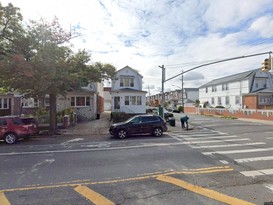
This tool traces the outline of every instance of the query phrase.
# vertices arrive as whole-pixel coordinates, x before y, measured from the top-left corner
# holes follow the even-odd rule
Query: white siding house
[[[240,109],[244,109],[243,100],[243,96],[246,95],[256,93],[266,89],[273,89],[272,80],[272,75],[268,72],[264,72],[259,69],[253,70],[226,77],[222,78],[216,79],[204,85],[199,88],[199,96],[200,104],[214,107],[217,106],[222,106],[226,108]],[[271,97],[272,98],[273,91],[270,93]]]
[[[147,92],[146,91],[142,91],[142,79],[143,77],[135,70],[128,66],[125,67],[117,71],[112,81],[111,95],[112,101],[111,111],[114,112],[119,112],[132,113],[141,114],[146,113],[146,99],[145,97]]]

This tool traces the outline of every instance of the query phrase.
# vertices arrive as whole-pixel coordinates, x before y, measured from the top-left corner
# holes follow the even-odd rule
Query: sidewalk
[[[62,133],[64,135],[71,135],[78,136],[87,135],[92,137],[93,136],[105,136],[105,135],[109,136],[109,130],[108,132],[110,125],[110,111],[106,111],[100,114],[100,119],[92,120],[93,121],[81,122],[79,123],[74,126],[68,127],[69,128],[63,130]]]
[[[61,131],[63,136],[84,136],[92,138],[97,138],[108,137],[110,136],[109,132],[110,122],[111,124],[110,117],[110,111],[106,111],[102,113],[101,112],[100,119],[84,122],[79,123],[74,126],[68,128]],[[168,132],[179,132],[184,131],[186,132],[191,130],[195,128],[194,127],[189,121],[189,130],[183,129],[181,127],[180,119],[175,121],[175,126],[170,126],[169,122],[168,125]],[[270,124],[273,125],[273,121],[258,120],[252,119],[247,119],[243,118],[242,120],[241,118],[237,120],[240,120],[245,121],[258,122],[266,124]]]

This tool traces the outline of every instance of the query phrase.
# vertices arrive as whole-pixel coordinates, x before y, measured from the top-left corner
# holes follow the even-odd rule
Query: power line
[[[225,59],[212,62],[203,64],[192,68],[188,70],[181,72],[181,73],[174,76],[168,79],[165,79],[164,82],[166,82],[172,79],[184,74],[185,73],[189,72],[198,68],[206,66],[215,64],[224,62],[229,61],[235,60],[243,58],[247,58],[261,55],[269,54],[273,53],[271,51],[269,52],[259,53],[255,54],[242,56],[230,58]]]

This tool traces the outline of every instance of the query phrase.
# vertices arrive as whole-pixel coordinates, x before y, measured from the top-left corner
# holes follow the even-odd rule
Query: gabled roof
[[[115,72],[117,73],[125,69],[129,69],[136,73],[138,75],[142,77],[142,78],[144,77],[140,74],[139,73],[138,71],[132,68],[127,65],[128,66],[126,66],[123,68]]]
[[[260,68],[258,69],[252,70],[240,73],[225,77],[217,79],[215,79],[199,87],[200,88],[216,85],[237,81],[239,81],[247,79],[254,77],[255,73],[260,70]]]

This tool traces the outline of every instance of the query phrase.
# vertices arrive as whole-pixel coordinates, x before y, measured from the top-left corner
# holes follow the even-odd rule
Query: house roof
[[[132,68],[127,65],[128,66],[126,66],[121,69],[115,72],[117,73],[125,69],[130,69],[131,70],[143,78],[144,77],[140,74],[139,73],[138,71]]]
[[[253,95],[258,94],[272,94],[273,93],[273,89],[271,88],[265,88],[263,89],[257,90],[257,91],[246,94],[244,95],[252,95],[255,94]]]
[[[248,79],[254,76],[256,72],[260,70],[260,68],[258,69],[252,70],[240,73],[225,77],[217,79],[215,79],[199,87],[199,88],[203,88],[204,87],[216,85],[224,83],[234,82],[235,81],[239,81],[243,80]]]

